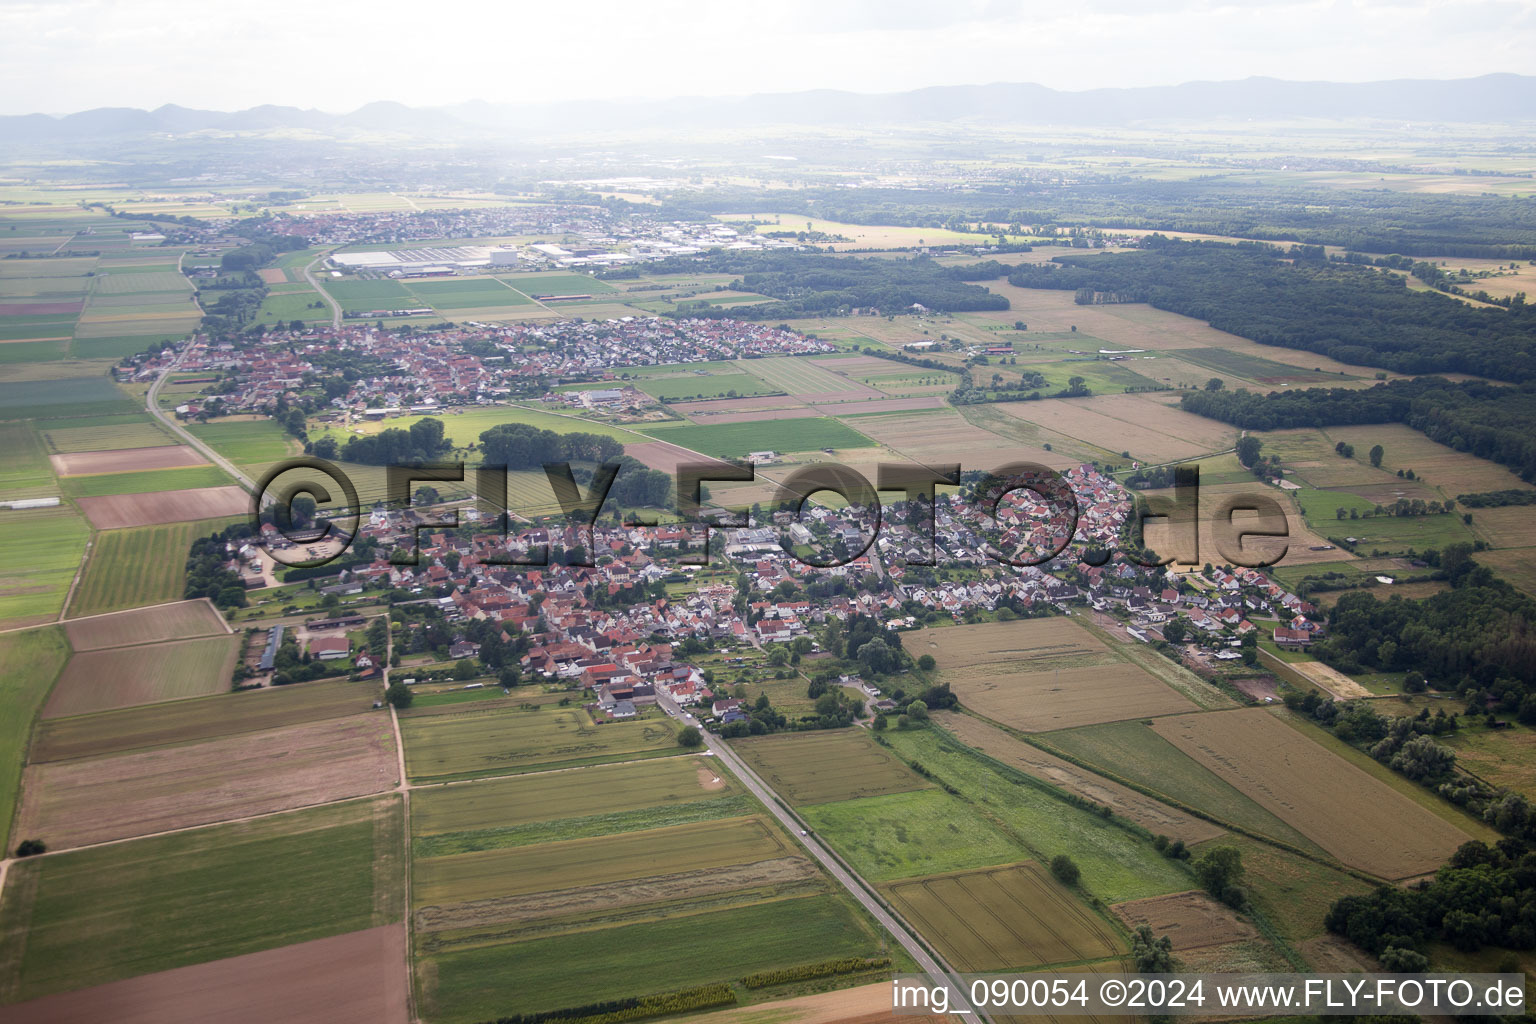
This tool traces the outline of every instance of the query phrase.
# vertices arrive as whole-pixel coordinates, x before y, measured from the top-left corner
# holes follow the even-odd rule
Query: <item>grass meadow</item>
[[[69,648],[61,629],[52,626],[0,635],[0,663],[6,667],[0,674],[0,702],[7,710],[0,717],[0,842],[7,854],[14,845],[7,838],[17,802],[22,771],[27,758],[33,723],[52,686],[69,657]]]

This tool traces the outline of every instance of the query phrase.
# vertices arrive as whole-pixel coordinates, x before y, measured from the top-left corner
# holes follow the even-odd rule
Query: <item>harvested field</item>
[[[53,718],[219,693],[228,689],[241,642],[240,636],[226,635],[77,653],[68,663],[43,710],[42,717]]]
[[[794,357],[761,358],[737,362],[743,369],[757,376],[775,388],[797,398],[809,398],[819,402],[836,402],[884,398],[881,392],[830,372],[815,361]]]
[[[1227,537],[1242,529],[1287,529],[1287,538],[1247,537],[1242,542],[1241,556],[1250,562],[1268,559],[1283,548],[1283,554],[1276,564],[1291,566],[1349,559],[1349,553],[1338,549],[1314,550],[1330,544],[1326,538],[1313,531],[1287,495],[1278,489],[1254,481],[1247,483],[1202,485],[1199,492],[1198,557],[1193,564],[1208,560],[1221,561],[1228,558],[1217,545],[1218,528]],[[1186,527],[1175,535],[1167,519],[1153,519],[1146,524],[1145,541],[1152,550],[1184,557]],[[1257,516],[1244,512],[1236,514],[1229,523],[1221,514],[1224,501],[1264,497],[1275,502],[1285,516]],[[1173,489],[1142,492],[1147,496],[1173,497]]]
[[[1051,964],[1102,959],[1124,951],[1112,928],[1076,900],[1033,861],[1013,865],[907,880],[884,887],[893,904],[961,973],[1032,968]]]
[[[1121,663],[1043,671],[1001,674],[978,678],[968,676],[951,682],[953,689],[965,707],[1007,726],[1030,733],[1139,718],[1176,714],[1194,708],[1191,702],[1137,665]]]
[[[184,445],[166,445],[138,448],[56,454],[48,456],[55,472],[62,477],[187,467],[207,464],[207,460],[192,447]]]
[[[40,722],[35,732],[30,759],[33,764],[60,761],[205,740],[351,716],[370,710],[375,694],[373,688],[339,680],[261,689]]]
[[[1156,463],[1185,459],[1230,448],[1235,442],[1237,431],[1221,423],[1172,407],[1148,395],[1110,395],[1086,399],[1002,404],[997,408],[1009,415],[1114,452],[1129,450],[1135,459]]]
[[[718,424],[799,419],[819,417],[825,414],[807,406],[798,406],[789,408],[739,411],[721,409],[703,413],[691,413],[688,417],[694,422],[700,424]]]
[[[673,403],[670,409],[698,421],[711,421],[722,415],[730,415],[767,410],[803,408],[804,404],[788,396],[779,395],[745,398]]]
[[[691,1024],[947,1024],[951,1017],[896,1016],[891,1010],[891,988],[887,982],[871,984],[713,1012],[691,1017]]]
[[[683,448],[664,442],[648,442],[624,445],[624,453],[638,460],[650,468],[675,476],[678,465],[702,461],[700,456]]]
[[[925,629],[911,635],[905,645],[915,658],[925,653],[933,655],[941,672],[995,663],[1004,664],[1008,671],[1017,671],[1023,662],[1048,663],[1065,659],[1079,665],[1086,659],[1110,659],[1105,644],[1066,616],[1001,622]]]
[[[263,282],[267,284],[281,284],[287,282],[287,278],[286,271],[281,268],[266,268],[256,271]]]
[[[906,412],[917,410],[931,410],[948,408],[943,396],[920,396],[916,397],[874,399],[855,403],[846,403],[831,405],[814,405],[810,407],[822,414],[830,416],[845,415],[884,414]]]
[[[855,421],[859,430],[910,459],[923,463],[960,463],[964,470],[989,469],[1018,457],[1019,445],[970,423],[954,411],[863,417]]]
[[[1171,937],[1175,952],[1259,938],[1259,931],[1249,923],[1238,918],[1233,911],[1198,890],[1117,904],[1111,909],[1131,932],[1140,924],[1149,924],[1157,935]]]
[[[392,730],[386,715],[374,713],[141,752],[29,766],[26,773],[19,822],[20,834],[44,837],[52,848],[68,848],[351,798],[391,789],[398,782]]]
[[[607,765],[426,789],[413,797],[411,826],[414,837],[478,828],[505,827],[528,823],[658,807],[688,801],[722,797],[739,791],[733,784],[718,776],[706,758],[695,756],[677,756],[633,764]]]
[[[223,486],[134,494],[78,498],[77,503],[96,529],[110,529],[240,515],[249,511],[251,498],[240,486]]]
[[[65,624],[71,646],[78,652],[230,633],[223,619],[207,599],[196,599],[151,607],[74,619]]]
[[[1443,445],[1404,424],[1380,424],[1367,426],[1331,427],[1324,431],[1331,444],[1341,441],[1354,445],[1360,458],[1375,444],[1382,444],[1384,452],[1381,468],[1394,475],[1398,469],[1412,469],[1425,483],[1438,488],[1448,497],[1454,498],[1457,494],[1508,489],[1528,490],[1531,486],[1502,465]]]
[[[1311,683],[1336,699],[1347,700],[1370,697],[1371,692],[1348,676],[1320,661],[1297,661],[1280,663],[1284,667],[1277,667],[1278,660],[1266,651],[1260,651],[1266,665],[1283,677],[1292,672],[1301,677],[1302,681]]]
[[[795,804],[815,804],[930,788],[932,784],[911,770],[858,729],[787,734],[734,741],[732,748],[775,790]]]
[[[6,1015],[35,1024],[79,1024],[83,1021],[109,1019],[116,1024],[284,1024],[406,1024],[409,1020],[404,926],[394,924],[153,974],[43,998],[9,1008]]]
[[[1152,727],[1163,737],[1346,864],[1388,879],[1405,878],[1433,871],[1471,837],[1353,765],[1336,756],[1259,708],[1161,718]]]
[[[1113,809],[1115,814],[1156,834],[1161,834],[1193,844],[1225,834],[1219,826],[1185,813],[1130,788],[1109,780],[1011,736],[1005,731],[971,716],[952,712],[937,712],[933,716],[935,722],[966,745],[996,760],[1049,783],[1064,791]]]
[[[706,870],[794,856],[794,849],[775,827],[760,817],[750,817],[688,824],[675,827],[424,859],[414,865],[413,897],[418,907],[439,906],[643,878],[662,867],[674,872]]]
[[[450,779],[513,774],[538,768],[569,767],[673,753],[677,727],[667,718],[596,724],[584,709],[575,708],[478,712],[468,707],[462,713],[402,719],[401,727],[410,778]]]

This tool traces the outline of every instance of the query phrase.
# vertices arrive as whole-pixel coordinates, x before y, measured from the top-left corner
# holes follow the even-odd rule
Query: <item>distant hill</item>
[[[1536,120],[1536,77],[1503,73],[1458,80],[1410,79],[1363,83],[1296,82],[1257,77],[1231,82],[1191,82],[1175,86],[1062,91],[1026,83],[934,87],[892,94],[869,94],[824,90],[719,99],[688,97],[646,102],[590,101],[524,106],[478,101],[440,108],[412,108],[396,102],[374,102],[346,115],[270,105],[234,112],[207,111],[169,105],[150,111],[127,108],[100,108],[59,117],[37,114],[0,117],[0,142],[61,142],[156,134],[303,130],[342,137],[362,133],[440,133],[473,137],[507,130],[563,132],[666,125],[674,128],[725,123],[744,128],[755,125],[868,126],[929,122],[1040,125],[1118,125],[1222,119],[1380,119],[1410,122],[1522,123]]]

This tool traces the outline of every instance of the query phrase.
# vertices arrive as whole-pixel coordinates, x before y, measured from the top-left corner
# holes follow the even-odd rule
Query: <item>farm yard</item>
[[[1349,866],[1392,880],[1430,873],[1470,836],[1297,732],[1261,708],[1158,719],[1151,727],[1168,741]]]
[[[226,635],[139,645],[112,650],[78,651],[69,663],[44,708],[43,718],[53,718],[218,693],[228,689],[240,646],[239,636]]]
[[[900,912],[934,940],[941,953],[957,970],[968,973],[1039,968],[1047,965],[1101,960],[1123,954],[1125,946],[1112,927],[1085,907],[1036,863],[1025,863],[911,879],[887,885],[884,889]]]
[[[385,716],[375,713],[144,751],[29,766],[17,826],[19,834],[43,837],[54,847],[69,848],[363,796],[392,788],[397,782],[393,734]]]

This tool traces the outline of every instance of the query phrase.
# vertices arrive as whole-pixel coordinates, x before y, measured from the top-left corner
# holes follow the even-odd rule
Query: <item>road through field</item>
[[[232,463],[188,431],[177,422],[174,416],[168,416],[158,407],[158,395],[160,390],[193,346],[189,343],[151,385],[146,395],[146,409],[149,414],[221,469],[237,480],[248,493],[255,493],[256,484]]]
[[[819,837],[807,833],[807,826],[785,808],[776,795],[729,747],[727,742],[700,728],[706,747],[729,766],[743,783],[780,822],[864,908],[890,934],[897,939],[933,984],[942,984],[950,989],[950,1004],[956,1014],[986,1021],[987,1017],[972,1008],[961,991],[949,981],[950,971],[914,937],[912,932],[872,895],[872,887],[847,868],[823,844]],[[688,721],[680,707],[659,691],[656,700],[666,713],[684,723]]]
[[[313,267],[331,253],[325,253],[303,267],[303,273],[308,283],[332,309],[332,326],[339,329],[342,325],[342,309],[338,302],[326,291],[322,288],[313,273]]]

